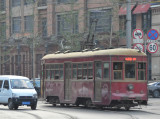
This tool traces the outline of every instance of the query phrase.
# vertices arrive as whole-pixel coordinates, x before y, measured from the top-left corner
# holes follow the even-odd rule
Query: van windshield
[[[14,89],[34,89],[33,85],[29,80],[23,79],[11,79],[11,88]]]

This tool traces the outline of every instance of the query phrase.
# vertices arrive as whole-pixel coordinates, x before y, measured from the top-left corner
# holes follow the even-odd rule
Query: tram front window
[[[135,78],[135,64],[125,64],[125,78]]]
[[[122,80],[122,65],[123,67],[122,62],[114,62],[113,65],[114,79],[115,80]]]

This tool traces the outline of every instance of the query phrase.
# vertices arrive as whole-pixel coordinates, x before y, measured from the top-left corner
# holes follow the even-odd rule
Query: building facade
[[[40,77],[41,73],[41,66],[40,61],[42,57],[46,54],[55,52],[59,50],[64,51],[69,49],[73,51],[77,50],[81,50],[87,48],[96,48],[94,47],[107,48],[126,47],[126,7],[126,0],[59,0],[0,0],[0,44],[1,50],[0,54],[1,58],[0,64],[1,64],[0,70],[0,74],[8,74],[21,75],[26,76],[32,78],[36,77]],[[135,28],[143,29],[145,33],[151,26],[152,18],[151,20],[152,13],[151,11],[150,0],[133,0],[131,5],[132,13],[132,30],[137,29]],[[149,72],[151,73],[151,68],[149,68]],[[150,58],[148,62],[151,62]]]

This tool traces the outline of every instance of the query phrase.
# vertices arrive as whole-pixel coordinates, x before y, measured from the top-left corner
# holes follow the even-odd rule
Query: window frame
[[[124,78],[127,79],[136,80],[136,62],[125,62],[124,67]],[[129,74],[127,75],[126,70],[126,66],[127,64],[132,65],[130,64],[134,64],[134,77],[127,77],[126,76],[130,75],[131,76],[131,74]]]
[[[112,14],[112,9],[110,8],[105,8],[101,9],[100,10],[98,9],[93,9],[89,11],[89,24],[88,22],[89,27],[91,26],[92,22],[94,19],[98,19],[95,27],[95,32],[98,33],[104,33],[109,32],[111,31],[112,17],[111,12]],[[105,25],[101,23],[103,22],[105,21]],[[102,15],[100,14],[105,13]],[[110,14],[110,15],[107,14],[111,13]],[[105,16],[107,17],[104,17]]]
[[[113,80],[123,80],[123,63],[125,62],[113,62]],[[114,69],[114,63],[122,63],[121,68],[122,69]],[[117,79],[115,79],[115,72],[121,73],[121,77]]]
[[[34,26],[33,28],[34,22],[33,15],[28,15],[30,16],[24,16],[24,31],[27,32],[33,32],[33,30]]]
[[[0,11],[6,11],[6,0],[0,0]]]
[[[21,31],[21,17],[12,17],[12,33],[20,33]]]
[[[79,0],[57,0],[57,4],[72,4],[78,1]]]
[[[57,35],[61,36],[62,35],[69,33],[71,33],[75,34],[79,32],[79,27],[78,16],[78,12],[74,12],[74,13],[58,14],[57,13],[56,19],[57,23],[56,21],[57,26],[56,27]]]
[[[139,62],[137,63],[138,67],[137,65],[138,69],[137,67],[138,71],[137,70],[138,74],[137,80],[139,80],[143,81],[146,80],[146,66],[146,62]],[[144,76],[143,80],[140,79],[139,75],[139,71],[141,71],[145,74],[143,74]],[[140,69],[139,66],[140,63],[143,64],[143,67],[145,68]],[[144,65],[144,64],[145,64],[145,65]]]
[[[21,5],[21,0],[12,0],[12,7],[22,6]]]
[[[102,74],[103,80],[109,80],[110,76],[110,63],[109,62],[103,62],[103,73]],[[104,68],[105,70],[104,65],[106,63],[108,64],[108,75],[109,76],[105,77],[104,78],[105,74]]]

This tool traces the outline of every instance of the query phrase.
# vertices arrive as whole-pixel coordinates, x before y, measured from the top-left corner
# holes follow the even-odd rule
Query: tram
[[[59,104],[62,106],[71,104],[76,106],[83,105],[86,107],[93,106],[101,107],[122,108],[122,107],[128,110],[132,107],[140,105],[147,105],[148,98],[147,83],[147,57],[145,53],[135,49],[121,48],[111,49],[99,50],[97,49],[90,51],[85,50],[81,52],[58,52],[44,56],[41,60],[42,68],[42,73],[41,88],[43,98],[45,98],[47,102],[54,105]]]

